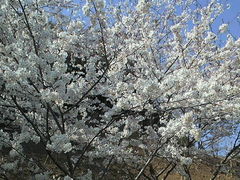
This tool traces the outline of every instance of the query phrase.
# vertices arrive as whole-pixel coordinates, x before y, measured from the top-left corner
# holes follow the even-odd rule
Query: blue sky
[[[229,24],[229,29],[232,34],[235,38],[239,38],[240,36],[240,0],[229,0],[226,2],[232,6],[230,8],[225,10],[225,12],[221,15],[220,16],[216,21],[216,25],[218,25],[222,24],[222,22]],[[239,15],[239,23],[237,22],[237,18]],[[216,26],[215,28],[217,28]]]

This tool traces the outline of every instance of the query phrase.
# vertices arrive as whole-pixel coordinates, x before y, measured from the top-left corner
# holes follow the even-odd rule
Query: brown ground
[[[201,162],[194,162],[190,167],[190,172],[192,179],[193,180],[209,180],[212,176],[212,175],[216,168],[216,165],[222,160],[219,158],[214,158],[210,156],[203,161]],[[227,167],[224,172],[220,173],[216,180],[240,180],[240,161],[235,160],[237,161],[233,161],[227,165],[228,169]],[[126,171],[123,171],[124,167],[126,170],[126,166],[122,165],[119,165],[115,166],[114,164],[114,168],[110,170],[112,173],[107,174],[104,179],[105,180],[129,180],[133,179],[136,175],[136,171],[132,170],[129,170],[129,174],[133,173],[132,177],[123,177],[122,174],[126,174]],[[160,159],[153,161],[152,166],[157,175],[161,170],[162,170],[169,164],[166,160]],[[179,167],[177,166],[174,171],[171,172],[167,179],[168,180],[181,180],[185,179],[178,173]],[[30,179],[32,178],[27,178],[27,172],[25,175],[26,170],[25,169],[22,173],[17,175],[17,177],[12,176],[10,180],[25,180]],[[51,169],[55,169],[51,162],[49,161],[46,165],[47,167]],[[150,177],[149,168],[147,168],[145,172],[146,175]],[[162,179],[165,174],[165,172],[163,175],[159,176],[158,180],[162,180]],[[147,178],[143,176],[142,175],[141,180],[147,180]],[[97,176],[96,180],[99,178]],[[169,166],[168,171],[170,168]],[[1,180],[1,176],[0,179]]]
[[[194,162],[190,167],[190,172],[192,179],[193,180],[208,180],[212,177],[213,173],[216,169],[216,165],[221,162],[222,159],[218,158],[214,158],[210,156],[205,159],[205,161],[199,162]],[[215,180],[240,180],[240,161],[234,160],[227,164],[225,169],[222,173],[221,171]],[[167,180],[183,180],[184,178],[177,171],[178,167],[168,176]],[[167,162],[163,160],[160,160],[160,162],[156,163],[155,167],[153,168],[158,169],[159,173],[163,168],[167,166]],[[162,180],[163,175],[159,177],[159,180]]]

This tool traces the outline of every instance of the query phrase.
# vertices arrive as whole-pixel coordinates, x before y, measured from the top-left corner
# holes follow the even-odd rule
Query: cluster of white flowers
[[[148,12],[150,7],[151,7],[151,1],[145,0],[138,0],[138,3],[136,7],[138,10],[144,12],[142,13],[147,13]]]
[[[16,160],[17,161],[2,164],[1,167],[2,168],[6,171],[9,171],[16,170],[16,169],[18,165],[18,161]]]
[[[61,135],[56,135],[52,136],[50,140],[52,141],[48,143],[50,144],[47,144],[47,149],[55,152],[59,153],[63,152],[66,153],[72,150],[72,146],[70,141],[67,135],[65,134],[59,134]]]
[[[181,157],[181,159],[180,159],[182,164],[187,165],[191,165],[192,163],[192,159],[188,157]]]
[[[35,175],[35,179],[38,180],[46,180],[50,179],[49,174],[48,172],[43,172],[45,173],[37,174]]]
[[[221,33],[225,33],[228,29],[228,24],[222,24],[219,28],[219,32]]]
[[[43,90],[43,89],[40,91],[42,99],[46,101],[46,102],[50,102],[52,101],[59,105],[62,105],[63,101],[60,96],[58,92],[56,92],[52,91],[52,92],[48,89]]]

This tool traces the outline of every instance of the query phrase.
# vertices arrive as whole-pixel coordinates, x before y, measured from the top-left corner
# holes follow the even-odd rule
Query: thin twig
[[[36,55],[40,54],[38,52],[37,44],[34,36],[30,25],[29,22],[28,18],[26,14],[25,9],[22,4],[21,0],[18,0],[20,6],[24,16],[25,22],[26,25],[30,35],[33,41],[33,44]]]
[[[138,180],[141,176],[147,167],[151,162],[159,150],[164,144],[168,143],[171,138],[172,137],[169,138],[157,148],[155,150],[150,156],[148,160],[147,161],[138,174],[135,178],[135,180]]]
[[[235,146],[234,146],[225,157],[221,162],[213,174],[212,178],[211,179],[211,180],[215,180],[220,172],[222,166],[228,162],[229,161],[229,157],[235,153],[235,151],[239,150],[240,146],[240,144],[239,144]]]
[[[175,169],[176,165],[175,162],[172,167],[170,168],[172,169],[169,169],[163,178],[163,180],[166,180],[170,173]]]

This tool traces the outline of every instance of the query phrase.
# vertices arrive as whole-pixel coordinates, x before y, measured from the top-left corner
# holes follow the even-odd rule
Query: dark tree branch
[[[163,180],[166,180],[167,178],[170,174],[175,168],[177,164],[174,163],[172,166],[167,172],[163,178]]]
[[[159,176],[161,176],[172,164],[173,163],[169,163],[165,168],[158,173],[156,177],[159,178]]]
[[[151,162],[157,153],[160,149],[161,148],[167,143],[168,143],[171,138],[172,137],[169,138],[164,142],[157,148],[156,149],[150,156],[148,160],[147,161],[138,174],[135,178],[135,180],[139,180],[139,179],[147,167]]]
[[[213,175],[211,179],[211,180],[215,180],[220,172],[221,169],[223,165],[227,163],[230,159],[229,159],[237,150],[238,152],[240,148],[240,144],[236,145],[228,152],[228,153],[223,160],[222,160],[217,168],[213,174]],[[238,135],[237,139],[239,137]]]
[[[74,165],[73,171],[75,171],[75,170],[78,166],[83,157],[86,152],[90,147],[94,140],[103,132],[114,122],[115,122],[116,119],[112,119],[109,123],[96,134],[89,142],[84,148],[83,151],[77,161]]]
[[[22,4],[21,0],[18,0],[20,6],[24,16],[25,22],[26,25],[29,32],[30,36],[32,39],[35,52],[38,57],[38,53],[39,55],[38,51],[37,44],[34,36],[30,25],[29,22],[28,18],[26,14],[25,9]]]

